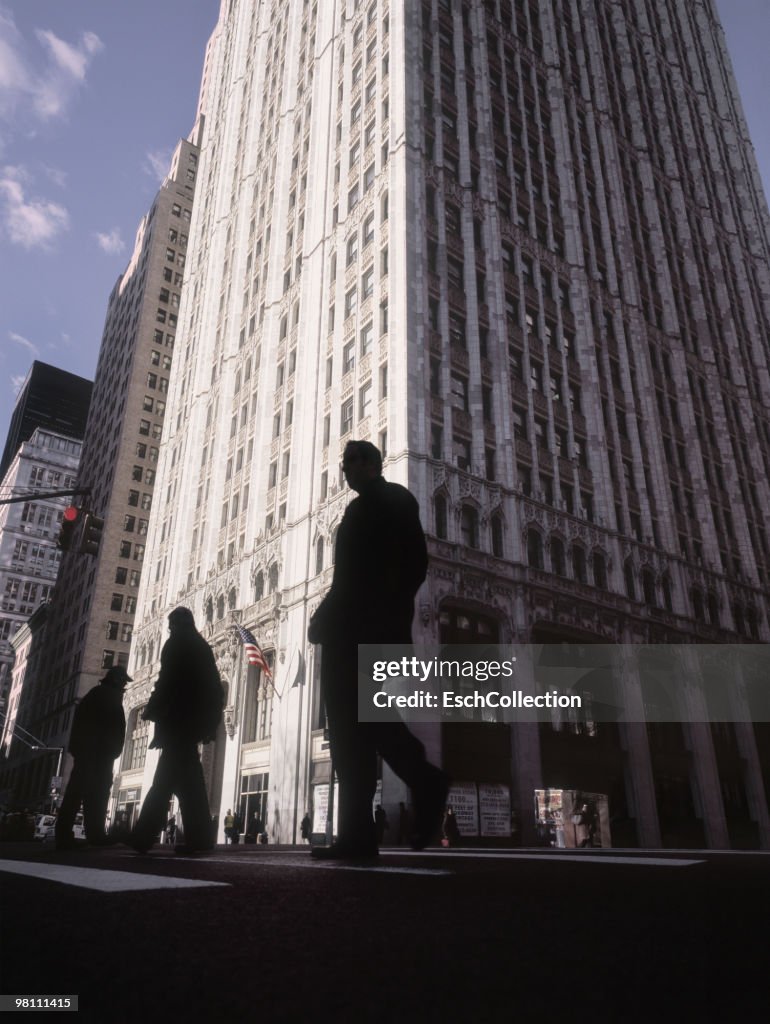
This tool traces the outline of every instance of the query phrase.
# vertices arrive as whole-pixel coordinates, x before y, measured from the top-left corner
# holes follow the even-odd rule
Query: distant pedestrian
[[[242,827],[242,822],[239,813],[236,811],[233,815],[233,823],[231,829],[231,844],[236,845],[240,842],[240,838]]]
[[[461,836],[457,820],[454,814],[452,807],[448,806],[444,817],[442,830],[444,842],[443,845],[450,846],[455,846],[459,844]]]
[[[162,649],[160,674],[144,713],[144,719],[155,722],[155,732],[151,747],[160,748],[161,752],[153,782],[145,799],[137,822],[128,842],[138,852],[148,852],[162,827],[168,805],[173,795],[178,797],[184,829],[185,845],[177,850],[184,854],[208,850],[213,846],[208,800],[198,749],[199,742],[208,743],[214,738],[221,720],[224,695],[212,649],[196,629],[192,611],[180,606],[169,614],[170,636]]]
[[[58,815],[55,828],[56,848],[61,851],[74,847],[73,825],[82,800],[86,836],[90,845],[105,845],[111,841],[105,834],[105,823],[114,762],[122,750],[125,734],[125,716],[123,708],[123,694],[126,684],[131,680],[124,667],[112,666],[100,682],[87,693],[76,709],[69,741],[69,750],[74,759],[74,764]]]
[[[171,815],[168,820],[166,826],[166,840],[167,844],[174,845],[176,834],[176,820],[175,815]]]
[[[310,816],[307,811],[301,822],[301,838],[308,843],[310,842],[312,825]]]
[[[235,820],[231,809],[228,810],[224,818],[224,826],[225,846],[228,842],[232,843],[232,833]]]
[[[412,829],[411,820],[411,816],[408,809],[402,800],[399,804],[399,814],[397,844],[401,845],[409,842]]]
[[[381,804],[378,804],[374,814],[375,826],[378,846],[383,844],[385,833],[389,826],[387,815]]]

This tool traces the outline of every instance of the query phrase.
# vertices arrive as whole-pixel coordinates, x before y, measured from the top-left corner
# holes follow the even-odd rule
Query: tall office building
[[[123,791],[139,802],[155,762],[144,753],[140,713],[157,670],[166,614],[179,603],[191,606],[217,654],[229,694],[223,734],[205,753],[213,814],[237,805],[248,820],[258,810],[275,840],[295,840],[304,810],[323,800],[330,770],[318,689],[317,654],[306,642],[307,620],[329,584],[335,531],[350,496],[339,474],[340,451],[351,437],[371,439],[386,452],[385,476],[407,485],[420,500],[432,561],[419,597],[414,636],[424,642],[718,643],[768,640],[768,532],[770,280],[768,214],[714,4],[665,0],[352,0],[264,3],[224,0],[207,56],[204,135],[180,330],[158,469],[159,503],[152,514],[132,652],[132,737],[124,759]],[[617,845],[770,845],[767,799],[770,766],[760,727],[562,722],[512,725],[471,721],[423,728],[427,749],[479,803],[491,787],[509,798],[525,842],[534,838],[533,791],[564,786],[607,795]],[[252,629],[274,665],[274,687],[247,663],[230,627],[236,621]],[[654,702],[633,677],[623,676],[614,695],[626,709]],[[392,810],[407,794],[386,770],[381,795]]]
[[[47,493],[74,488],[83,441],[37,427],[29,438],[20,445],[2,481],[2,497],[19,499],[26,495],[28,499],[0,505],[0,709],[8,714],[7,700],[14,658],[11,642],[14,635],[38,607],[48,601],[57,576],[61,555],[56,543],[64,509],[72,500],[66,497],[37,497]],[[0,724],[0,749],[9,749],[13,718]]]
[[[110,294],[77,483],[91,492],[76,502],[105,521],[96,556],[79,551],[79,537],[63,558],[44,631],[45,655],[34,662],[44,679],[31,678],[28,672],[17,682],[19,707],[26,728],[52,749],[66,744],[75,704],[113,665],[127,665],[140,577],[142,573],[148,523],[155,494],[159,445],[165,413],[195,190],[198,154],[196,129],[189,139],[178,142],[168,175],[138,228],[131,260]],[[10,756],[2,775],[6,787],[33,797],[28,777],[35,768],[21,744]],[[70,765],[65,759],[63,774],[68,775]],[[47,784],[47,776],[35,774]]]
[[[29,440],[37,427],[79,440],[84,437],[93,383],[66,370],[35,360],[19,390],[11,418],[0,465],[0,480],[4,477],[22,443]]]

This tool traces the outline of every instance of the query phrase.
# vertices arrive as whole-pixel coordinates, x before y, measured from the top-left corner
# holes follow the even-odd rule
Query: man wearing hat
[[[126,724],[123,706],[123,694],[126,684],[131,680],[124,667],[112,666],[100,682],[88,692],[76,708],[68,748],[74,759],[74,764],[58,815],[55,832],[57,850],[70,849],[75,845],[72,828],[82,800],[86,835],[90,845],[105,845],[108,841],[104,831],[114,762],[121,752],[124,741]]]

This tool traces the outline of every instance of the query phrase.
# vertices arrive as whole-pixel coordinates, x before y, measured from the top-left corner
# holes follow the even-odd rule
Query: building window
[[[356,231],[347,241],[346,252],[346,265],[349,266],[357,260],[358,252],[358,235]]]
[[[540,570],[543,569],[543,542],[540,533],[534,529],[529,529],[527,533],[527,560],[528,564],[531,568]]]
[[[463,505],[461,512],[461,522],[460,522],[462,541],[468,548],[479,548],[478,512],[474,507],[467,505]]]
[[[360,352],[362,357],[366,355],[371,349],[373,338],[373,323],[370,321],[361,328],[360,337]]]
[[[374,273],[374,269],[370,268],[362,277],[361,281],[362,295],[362,299],[365,299],[372,295],[374,288],[373,289]]]
[[[581,583],[587,583],[586,562],[585,550],[579,545],[574,545],[572,552],[573,574],[575,579]]]
[[[315,573],[317,575],[323,571],[324,549],[324,543],[323,538],[318,538],[316,545],[316,550]]]
[[[151,722],[143,720],[142,715],[145,706],[132,711],[128,732],[129,739],[125,747],[122,768],[127,771],[141,769],[145,763],[150,728]]]
[[[491,526],[492,553],[497,557],[503,557],[504,550],[503,539],[504,535],[502,518],[498,515],[492,516]]]
[[[340,431],[342,436],[348,433],[352,430],[354,416],[353,399],[349,398],[343,405],[341,411],[341,426]]]
[[[600,553],[596,552],[593,556],[593,564],[594,586],[603,590],[607,590],[607,579],[606,566],[604,556]]]
[[[363,419],[369,416],[371,412],[372,398],[372,384],[370,380],[359,389],[359,418]]]
[[[368,215],[363,224],[362,231],[362,247],[365,248],[374,240],[374,214],[372,213]]]
[[[624,569],[624,575],[626,594],[630,600],[636,600],[636,590],[634,569],[632,561],[630,559],[625,562]]]
[[[550,542],[551,562],[551,569],[554,574],[562,577],[566,576],[566,564],[564,546],[561,540],[557,537],[552,537]]]
[[[342,368],[343,376],[353,370],[355,365],[355,338],[346,344],[343,349],[343,364]]]
[[[440,539],[447,539],[448,531],[447,501],[443,495],[437,495],[434,502],[435,512],[436,535]]]
[[[455,373],[451,373],[450,378],[451,404],[456,408],[466,412],[468,411],[468,378]]]

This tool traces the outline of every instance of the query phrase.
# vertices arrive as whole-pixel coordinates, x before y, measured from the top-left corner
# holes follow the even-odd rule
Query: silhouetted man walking
[[[162,649],[160,674],[143,716],[147,720],[155,722],[155,732],[151,747],[162,748],[152,786],[146,797],[129,843],[138,852],[148,852],[165,822],[169,803],[173,794],[178,796],[184,829],[185,845],[177,850],[182,854],[212,849],[211,827],[207,794],[197,745],[214,739],[222,712],[223,692],[215,659],[211,648],[197,630],[191,610],[180,606],[169,614],[170,637]]]
[[[122,750],[126,724],[122,701],[126,682],[131,681],[124,667],[115,666],[109,669],[99,684],[90,690],[76,708],[69,743],[69,750],[74,758],[74,765],[59,812],[55,830],[56,848],[60,850],[74,847],[75,842],[72,831],[76,815],[82,801],[86,835],[90,845],[104,845],[108,841],[105,835],[105,823],[114,762]]]
[[[368,441],[351,441],[345,448],[342,466],[348,485],[359,494],[347,507],[337,533],[332,586],[310,622],[309,641],[322,644],[321,685],[327,714],[332,760],[339,779],[339,841],[328,848],[315,848],[313,854],[322,858],[365,858],[378,855],[377,835],[371,805],[376,787],[377,752],[412,789],[415,818],[412,845],[417,849],[424,848],[439,828],[449,782],[443,772],[426,762],[424,748],[400,720],[385,722],[358,722],[358,643],[410,644],[415,595],[427,573],[427,550],[417,502],[406,488],[383,479],[381,452]]]

